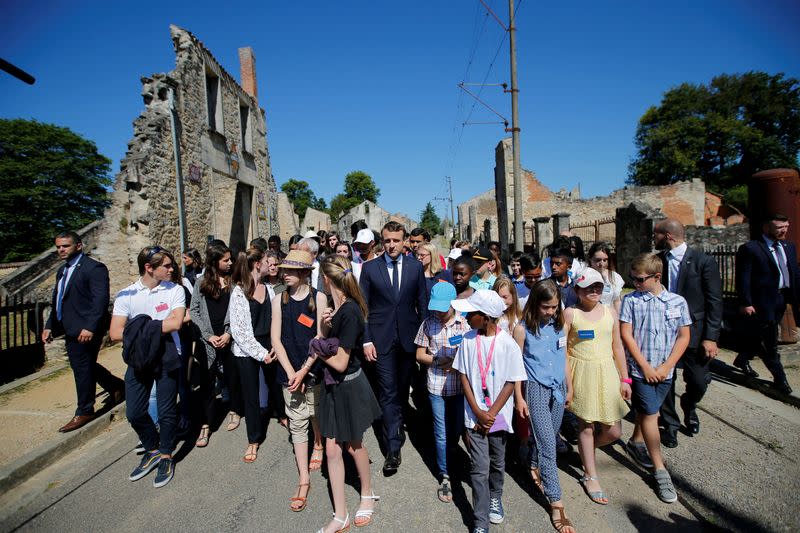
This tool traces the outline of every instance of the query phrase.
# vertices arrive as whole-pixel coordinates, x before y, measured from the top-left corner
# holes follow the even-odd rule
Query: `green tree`
[[[105,209],[110,203],[107,187],[112,183],[109,174],[111,161],[99,153],[95,144],[66,128],[31,120],[15,119],[0,119],[0,234],[0,240],[3,244],[0,262],[27,260],[53,245],[54,234],[61,230],[76,230],[102,217]]]
[[[345,176],[344,187],[344,192],[336,195],[331,200],[331,205],[329,213],[334,221],[338,219],[341,215],[353,207],[366,200],[376,203],[380,195],[380,191],[377,187],[372,177],[368,174],[362,171],[352,171]]]
[[[430,202],[428,202],[420,215],[420,226],[427,231],[433,236],[442,233],[441,227],[442,223],[440,217],[436,214],[435,210]]]
[[[376,203],[380,195],[380,191],[377,187],[372,177],[368,174],[362,171],[357,170],[349,173],[345,176],[344,187],[344,194],[348,197],[357,199],[357,203],[367,200]]]
[[[662,185],[693,178],[703,178],[708,189],[724,195],[727,203],[745,210],[747,196],[746,183],[752,174],[761,170],[778,167],[797,167],[800,147],[800,82],[793,78],[785,78],[783,74],[772,75],[762,72],[750,72],[745,74],[716,76],[709,85],[682,84],[666,92],[659,106],[650,107],[640,119],[635,136],[637,154],[629,166],[629,183],[644,185]]]
[[[294,208],[294,212],[302,219],[305,217],[306,211],[309,207],[324,212],[327,208],[325,200],[316,196],[310,188],[309,183],[303,180],[290,179],[281,185],[281,191],[286,193]]]

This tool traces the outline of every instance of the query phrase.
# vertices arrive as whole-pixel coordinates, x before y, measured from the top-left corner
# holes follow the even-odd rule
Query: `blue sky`
[[[498,119],[456,88],[460,81],[496,83],[509,81],[507,37],[477,0],[294,2],[236,2],[174,1],[150,4],[138,2],[0,0],[0,56],[35,75],[37,83],[30,87],[0,72],[0,118],[31,118],[66,126],[96,142],[101,152],[112,159],[115,173],[132,133],[131,121],[142,111],[139,77],[173,69],[175,62],[168,24],[183,26],[201,39],[229,72],[239,73],[237,47],[251,45],[256,53],[260,103],[267,111],[269,148],[277,184],[292,178],[304,179],[326,201],[341,190],[345,173],[358,169],[371,173],[381,190],[381,205],[417,218],[426,201],[446,195],[444,176],[453,176],[456,203],[493,187],[494,147],[504,135],[501,125],[462,125],[466,118],[479,123]],[[791,1],[549,2],[522,0],[517,18],[522,164],[553,190],[580,185],[584,197],[606,194],[624,184],[638,118],[650,105],[658,104],[664,91],[684,81],[706,84],[716,74],[762,70],[800,78],[800,4]],[[497,87],[485,87],[481,97],[510,120],[510,99]],[[508,14],[506,0],[485,0],[505,20]],[[437,211],[444,216],[447,204],[436,200]]]

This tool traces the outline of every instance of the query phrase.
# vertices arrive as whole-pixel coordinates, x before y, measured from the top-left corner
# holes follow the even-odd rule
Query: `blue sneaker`
[[[488,528],[479,527],[475,527],[472,531],[472,533],[488,533]]]
[[[153,487],[158,488],[162,487],[170,482],[174,475],[174,471],[173,460],[170,458],[162,458],[158,466],[158,470],[153,482]]]
[[[161,460],[161,453],[157,450],[156,451],[143,453],[144,454],[140,463],[132,472],[129,476],[129,481],[136,481],[142,478],[155,468],[156,468]]]
[[[501,500],[498,498],[490,498],[489,513],[489,519],[490,523],[495,524],[499,524],[503,522],[504,518],[504,511]]]

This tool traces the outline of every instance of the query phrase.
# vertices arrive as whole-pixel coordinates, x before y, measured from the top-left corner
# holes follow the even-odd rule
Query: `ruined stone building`
[[[101,226],[93,255],[108,265],[111,272],[112,292],[137,276],[136,254],[143,247],[154,243],[177,253],[189,246],[203,249],[210,238],[220,238],[235,249],[244,249],[253,236],[276,234],[278,227],[276,216],[277,197],[270,166],[265,111],[258,106],[255,59],[251,48],[239,48],[241,84],[225,71],[203,43],[188,31],[172,25],[170,31],[176,55],[176,68],[169,72],[142,78],[142,94],[146,108],[134,122],[134,134],[115,180],[112,203]]]
[[[405,226],[407,232],[419,226],[417,222],[405,215],[400,213],[391,214],[387,211],[375,203],[368,200],[365,201],[355,206],[341,216],[337,223],[336,228],[340,235],[344,235],[346,239],[350,239],[350,225],[359,220],[364,220],[369,228],[375,231],[380,231],[384,224],[390,220],[399,222]]]
[[[675,218],[687,225],[703,225],[717,222],[716,215],[721,206],[720,197],[706,191],[704,183],[699,178],[666,186],[627,186],[612,192],[607,196],[582,199],[578,188],[568,191],[553,192],[538,180],[533,172],[523,169],[523,220],[525,224],[525,244],[532,244],[534,240],[534,219],[548,218],[560,213],[568,214],[568,224],[573,226],[596,221],[613,219],[617,208],[625,206],[634,201],[642,202],[653,208],[660,209],[666,216]],[[513,237],[514,210],[512,144],[509,138],[501,141],[495,149],[495,188],[484,192],[458,205],[459,231],[463,238],[472,241],[498,240],[506,246]],[[614,237],[614,224],[605,224],[601,237],[613,241]],[[508,213],[507,218],[497,216],[504,212]]]

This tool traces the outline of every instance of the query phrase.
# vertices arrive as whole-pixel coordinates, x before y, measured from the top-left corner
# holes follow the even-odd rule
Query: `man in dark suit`
[[[386,476],[396,472],[401,462],[400,450],[405,439],[403,431],[403,408],[408,400],[410,382],[415,362],[415,336],[427,308],[427,292],[422,264],[412,256],[406,256],[402,254],[406,233],[403,224],[391,221],[384,225],[381,233],[384,249],[383,255],[363,264],[360,279],[361,290],[369,310],[369,314],[364,337],[364,352],[366,360],[375,362],[375,371],[379,400],[383,413],[384,442],[388,451],[383,469]]]
[[[53,336],[65,335],[67,353],[76,384],[77,396],[77,408],[74,416],[67,424],[60,428],[59,432],[68,432],[80,428],[94,418],[94,407],[97,382],[108,392],[112,402],[120,403],[124,396],[124,382],[97,363],[97,357],[104,336],[108,329],[109,280],[108,271],[105,265],[82,254],[82,240],[78,234],[68,231],[59,234],[55,240],[57,254],[66,262],[58,270],[52,296],[51,312],[42,335],[43,342],[50,342]]]
[[[795,323],[800,315],[800,273],[798,269],[796,245],[786,241],[789,224],[788,217],[780,214],[772,214],[765,219],[762,227],[763,235],[742,245],[736,253],[736,287],[741,311],[750,330],[745,336],[746,347],[737,357],[734,364],[749,375],[755,374],[748,362],[759,352],[765,365],[773,375],[775,389],[789,395],[792,390],[787,380],[777,348],[778,329],[787,304],[793,305]]]
[[[665,219],[654,227],[654,241],[664,266],[662,278],[669,291],[680,295],[687,301],[692,322],[690,329],[690,343],[681,360],[686,389],[680,400],[685,426],[691,435],[699,433],[700,423],[695,408],[703,397],[711,380],[709,364],[718,354],[717,342],[720,335],[723,310],[721,279],[716,261],[698,249],[687,246],[685,242],[685,229],[682,223],[674,219]],[[677,446],[677,431],[681,423],[675,405],[675,378],[670,391],[660,409],[661,421],[665,428],[661,441],[665,446],[673,448]]]

